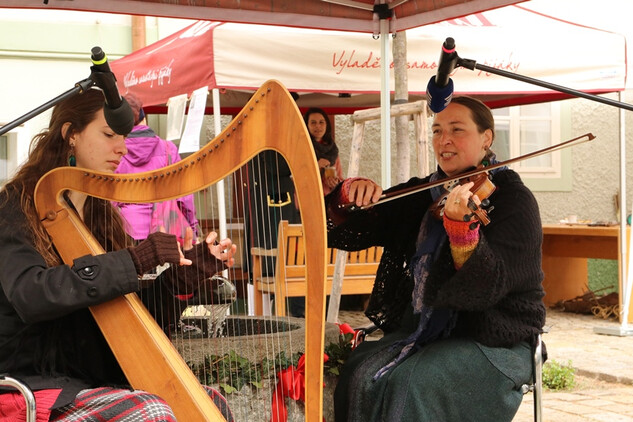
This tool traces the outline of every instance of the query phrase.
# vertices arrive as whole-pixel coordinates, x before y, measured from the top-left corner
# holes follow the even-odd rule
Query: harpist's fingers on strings
[[[213,245],[215,242],[218,236],[216,232],[215,231],[211,231],[207,236],[205,240],[208,245]],[[212,250],[211,252],[213,252]]]
[[[179,252],[180,256],[180,260],[179,265],[192,265],[192,261],[191,260],[184,257],[184,254],[181,246],[179,242],[177,242]]]
[[[184,242],[184,250],[189,250],[193,248],[193,240],[194,236],[193,235],[193,231],[190,227],[186,227],[185,231]]]
[[[234,266],[234,256],[236,252],[237,246],[229,239],[225,239],[221,242],[222,248],[226,251],[222,254],[223,256],[222,260],[224,260],[226,265],[230,267]]]
[[[234,264],[234,260],[233,256],[235,255],[237,247],[230,238],[226,238],[218,242],[215,242],[209,246],[210,252],[218,259],[224,261],[225,264],[230,267]]]

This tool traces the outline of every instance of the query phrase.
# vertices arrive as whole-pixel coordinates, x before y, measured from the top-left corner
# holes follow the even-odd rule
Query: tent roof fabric
[[[182,18],[212,20],[219,20],[227,22],[250,23],[363,32],[376,32],[373,9],[378,0],[228,0],[214,2],[183,0],[72,0],[0,0],[0,7],[62,9]],[[481,11],[518,3],[522,0],[422,0],[386,0],[387,8],[393,9],[393,16],[390,20],[391,31],[399,31]]]

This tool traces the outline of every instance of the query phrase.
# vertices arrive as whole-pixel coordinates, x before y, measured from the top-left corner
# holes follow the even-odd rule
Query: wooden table
[[[545,276],[543,283],[546,294],[544,301],[547,306],[551,306],[562,300],[572,299],[587,292],[588,288],[588,279],[587,258],[618,260],[618,266],[620,301],[620,307],[623,301],[623,293],[619,246],[620,242],[620,226],[596,226],[556,224],[554,225],[543,225],[543,261],[542,265]],[[632,309],[629,309],[629,322],[633,322]],[[627,234],[627,240],[631,236]],[[627,229],[627,233],[631,230]]]

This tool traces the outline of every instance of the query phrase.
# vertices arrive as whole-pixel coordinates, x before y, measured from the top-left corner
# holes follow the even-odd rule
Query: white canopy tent
[[[369,34],[259,25],[200,21],[162,40],[111,63],[122,93],[130,91],[140,96],[148,106],[163,106],[171,96],[190,93],[203,86],[220,89],[220,103],[225,114],[238,111],[254,91],[268,79],[278,79],[290,90],[299,93],[298,105],[303,108],[315,105],[334,113],[350,113],[359,108],[376,107],[379,103],[382,56],[379,42]],[[626,78],[625,38],[621,35],[593,29],[550,18],[519,6],[509,6],[407,31],[409,95],[412,101],[424,98],[427,82],[435,73],[442,42],[449,36],[455,39],[459,56],[476,60],[480,63],[591,93],[599,93],[623,90]],[[565,95],[513,80],[458,68],[454,75],[456,93],[478,96],[493,107],[559,99]],[[552,43],[551,34],[565,33],[567,38],[576,40],[561,49]],[[392,75],[388,86],[393,93],[394,84]]]
[[[393,97],[394,81],[383,58],[389,56],[384,35],[380,43],[370,34],[260,25],[198,21],[183,30],[112,63],[122,93],[133,91],[148,105],[163,105],[172,96],[191,93],[202,86],[219,90],[219,103],[224,114],[238,112],[255,90],[267,80],[276,79],[300,95],[297,104],[302,108],[319,105],[331,114],[350,113],[359,108],[382,106],[381,131],[383,163],[382,184],[391,185],[389,113],[389,96]],[[562,21],[513,5],[414,29],[407,31],[409,99],[413,101],[425,98],[426,85],[436,71],[440,47],[447,36],[454,37],[462,57],[474,59],[488,65],[592,93],[610,92],[624,89],[626,77],[625,40],[623,36]],[[457,93],[478,96],[493,107],[559,99],[566,95],[494,75],[457,69]],[[562,50],[550,47],[552,33],[564,33],[578,41]],[[584,58],[588,55],[593,59],[588,63]],[[221,112],[214,106],[214,114]]]

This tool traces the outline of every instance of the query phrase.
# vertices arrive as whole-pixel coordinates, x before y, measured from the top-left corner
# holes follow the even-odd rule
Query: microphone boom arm
[[[69,90],[36,108],[0,128],[0,136],[38,115],[59,103],[65,99],[84,92],[95,84],[91,78],[87,78],[75,84],[75,87]]]
[[[474,71],[475,69],[502,76],[539,86],[574,96],[583,98],[599,102],[631,111],[633,111],[633,105],[587,93],[551,83],[506,71],[485,65],[477,64],[475,60],[459,58],[458,56],[456,67],[463,67]]]

